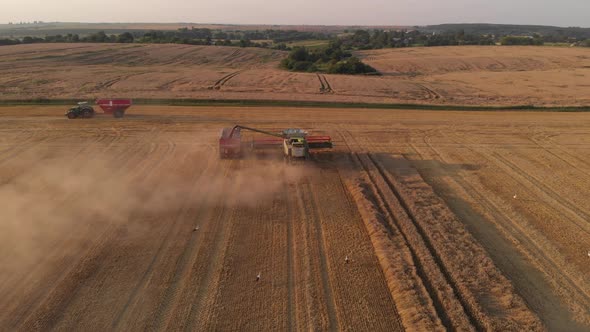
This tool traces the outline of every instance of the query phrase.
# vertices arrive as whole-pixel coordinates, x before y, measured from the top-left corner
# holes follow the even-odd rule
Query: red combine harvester
[[[132,99],[98,99],[95,103],[103,110],[104,114],[112,114],[114,117],[119,118],[123,117],[126,110],[128,108],[132,105]],[[73,107],[67,111],[65,115],[70,119],[81,118],[92,118],[96,113],[93,107],[86,102],[80,102],[77,106]]]
[[[272,148],[282,146],[284,155],[286,159],[299,158],[305,159],[309,158],[309,151],[312,149],[325,149],[333,147],[330,136],[309,136],[307,132],[301,129],[287,129],[279,133],[275,133],[239,125],[222,129],[219,141],[219,148],[220,158],[230,158],[241,157],[246,150],[250,150]],[[242,141],[242,130],[247,130],[273,137],[265,138],[259,138],[246,142]]]

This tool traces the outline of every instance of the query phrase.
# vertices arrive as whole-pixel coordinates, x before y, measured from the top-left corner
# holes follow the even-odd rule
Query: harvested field
[[[93,98],[98,97],[241,99],[257,99],[340,102],[445,104],[450,105],[511,105],[568,106],[590,105],[590,50],[583,48],[538,47],[445,47],[394,49],[357,52],[357,56],[380,71],[384,76],[319,75],[312,73],[293,73],[279,69],[279,61],[286,56],[286,52],[252,48],[163,44],[35,44],[31,45],[3,46],[0,50],[0,99],[61,98]]]
[[[341,109],[134,106],[122,120],[99,116],[88,120],[66,120],[61,106],[0,107],[0,198],[5,204],[0,216],[0,329],[6,330],[296,330],[400,331],[405,330],[588,330],[590,326],[590,257],[590,187],[585,179],[590,172],[589,115],[582,113],[489,112],[448,112]],[[271,152],[238,160],[218,160],[217,137],[220,128],[236,123],[271,129],[298,127],[334,137],[335,149],[327,153],[318,153],[306,164],[287,165]],[[245,74],[240,73],[221,86],[222,91]],[[326,79],[313,76],[316,89]],[[336,94],[340,91],[330,77],[326,78]]]

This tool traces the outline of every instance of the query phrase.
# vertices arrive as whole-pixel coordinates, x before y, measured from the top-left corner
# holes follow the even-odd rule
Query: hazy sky
[[[182,22],[205,23],[282,24],[366,25],[420,25],[444,23],[462,23],[473,22],[575,26],[590,27],[590,0],[359,0],[355,1],[337,0],[0,0],[0,23],[41,20],[46,21],[79,22]]]

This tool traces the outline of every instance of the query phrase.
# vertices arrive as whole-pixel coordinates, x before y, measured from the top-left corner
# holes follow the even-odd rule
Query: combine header
[[[103,110],[104,114],[112,114],[115,118],[119,118],[123,117],[126,110],[128,108],[132,105],[132,99],[96,99],[96,104]],[[93,107],[86,102],[81,102],[77,104],[79,105],[68,110],[65,115],[70,119],[81,118],[92,118],[96,113]]]
[[[279,147],[282,147],[283,153],[286,159],[299,158],[305,159],[309,158],[309,151],[312,149],[323,149],[332,148],[331,136],[309,136],[307,132],[301,129],[287,129],[279,133],[275,133],[239,125],[235,126],[222,129],[219,141],[219,148],[220,158],[224,158],[241,157],[246,150],[252,150]],[[272,137],[254,139],[248,142],[242,141],[242,130],[247,130],[263,134]]]

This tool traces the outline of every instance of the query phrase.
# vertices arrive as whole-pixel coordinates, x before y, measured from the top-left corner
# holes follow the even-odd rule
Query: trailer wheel
[[[124,116],[124,112],[121,110],[115,110],[113,114],[115,118],[122,118]]]

